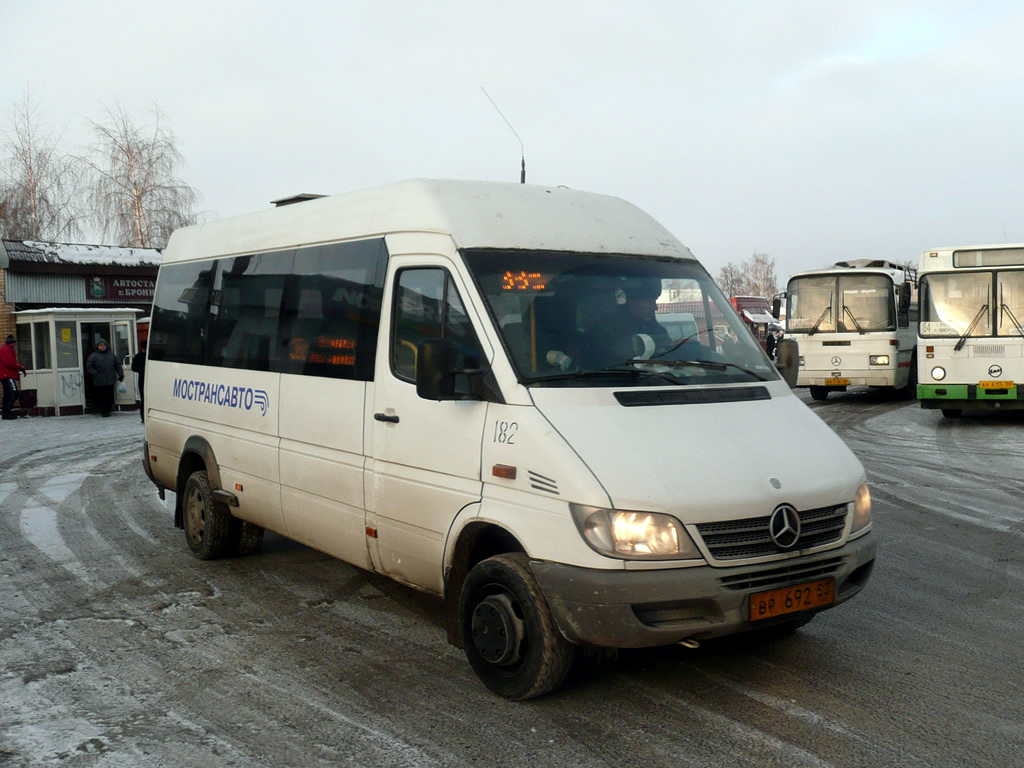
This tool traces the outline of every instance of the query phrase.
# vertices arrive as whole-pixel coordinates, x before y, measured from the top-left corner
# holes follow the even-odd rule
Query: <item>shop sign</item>
[[[92,276],[87,279],[87,294],[89,299],[97,301],[110,300],[122,300],[151,302],[154,296],[155,282],[154,278],[138,277]]]

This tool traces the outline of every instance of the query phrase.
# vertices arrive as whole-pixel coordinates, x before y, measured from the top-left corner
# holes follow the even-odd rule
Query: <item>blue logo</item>
[[[230,408],[235,408],[249,411],[256,410],[265,417],[269,409],[269,398],[266,390],[185,379],[175,379],[172,388],[172,396],[190,402],[200,402]]]

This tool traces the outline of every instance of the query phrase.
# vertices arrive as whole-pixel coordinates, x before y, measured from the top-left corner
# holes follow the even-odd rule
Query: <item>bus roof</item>
[[[692,253],[658,222],[635,206],[619,198],[557,187],[508,183],[443,180],[410,180],[361,191],[309,199],[272,209],[191,226],[174,231],[164,252],[164,263],[226,255],[253,253],[314,244],[408,232],[433,232],[451,236],[457,248],[496,248],[633,254],[694,259]]]

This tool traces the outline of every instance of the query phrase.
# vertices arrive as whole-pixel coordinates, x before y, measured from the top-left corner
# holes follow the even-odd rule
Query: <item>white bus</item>
[[[1024,405],[1024,317],[1024,244],[950,247],[925,250],[921,257],[921,309],[918,399],[923,408],[940,409],[946,418],[960,417],[965,409],[1018,409]]]
[[[642,647],[700,640],[760,628],[791,629],[858,593],[869,579],[876,549],[865,470],[841,440],[798,399],[691,252],[650,217],[621,199],[552,187],[494,183],[417,181],[308,201],[179,230],[169,239],[158,278],[148,346],[145,468],[160,489],[176,493],[174,519],[196,557],[207,559],[256,550],[264,528],[443,598],[448,635],[489,689],[514,700],[538,696],[561,684],[578,646]],[[670,328],[656,319],[654,300],[669,287],[693,299]],[[766,454],[737,450],[737,434],[780,435],[783,449]],[[736,339],[719,343],[714,330],[724,322]]]
[[[916,381],[917,307],[913,301],[916,284],[916,270],[882,260],[857,259],[839,262],[829,269],[804,272],[791,277],[787,287],[786,332],[799,342],[800,364],[797,380],[797,387],[809,387],[813,400],[825,400],[831,391],[844,391],[850,386],[885,387],[912,392]]]

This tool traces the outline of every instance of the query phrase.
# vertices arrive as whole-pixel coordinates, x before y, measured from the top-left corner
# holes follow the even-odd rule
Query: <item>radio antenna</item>
[[[526,182],[525,155],[524,146],[522,140],[511,124],[494,101],[487,92],[481,85],[481,89],[490,102],[520,143],[521,151],[521,175],[520,182],[524,185]]]

